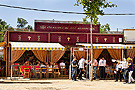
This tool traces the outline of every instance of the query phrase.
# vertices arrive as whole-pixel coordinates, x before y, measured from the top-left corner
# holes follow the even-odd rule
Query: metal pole
[[[90,77],[91,82],[93,79],[93,49],[92,36],[92,21],[91,19],[90,30],[91,33],[90,34],[91,46],[91,70],[88,70],[92,72],[89,74],[91,74]],[[90,68],[90,65],[89,66]]]
[[[69,72],[69,79],[71,79],[71,65],[72,53],[72,48],[71,46],[70,53],[70,61]]]
[[[11,78],[10,78],[12,81],[12,71],[13,65],[11,65]]]
[[[122,58],[121,62],[123,60],[124,56],[124,50],[122,48]]]
[[[87,61],[88,59],[88,48],[87,50]]]
[[[74,56],[74,49],[73,47],[73,53],[72,51],[73,54],[73,58]]]
[[[88,65],[90,64],[87,64],[86,67],[86,80],[88,76],[89,71],[88,73]],[[88,48],[87,50],[87,61],[88,59]]]
[[[6,80],[7,78],[7,68],[8,64],[7,63],[8,61],[7,56],[8,58],[7,53],[7,45],[6,48]]]

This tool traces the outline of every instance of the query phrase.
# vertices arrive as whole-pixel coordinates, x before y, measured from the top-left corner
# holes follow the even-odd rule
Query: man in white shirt
[[[125,58],[121,63],[122,63],[122,66],[123,76],[126,83],[128,82],[128,77],[127,76],[128,68],[127,70],[128,66],[128,63]]]
[[[100,79],[105,79],[105,71],[106,61],[103,56],[102,59],[99,60],[99,64],[100,74]]]
[[[79,67],[79,79],[82,80],[82,71],[84,68],[84,63],[86,63],[85,59],[82,57],[84,56],[82,56],[78,63]]]
[[[116,66],[116,72],[117,70],[116,77],[116,81],[115,82],[119,81],[118,80],[119,75],[120,77],[120,81],[122,81],[122,63],[121,65],[120,61],[116,61],[118,62]]]

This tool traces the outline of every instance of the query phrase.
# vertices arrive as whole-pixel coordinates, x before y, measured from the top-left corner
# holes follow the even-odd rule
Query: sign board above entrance
[[[72,20],[72,22],[56,21],[58,22],[53,21],[49,20],[51,21],[43,20],[35,20],[35,31],[46,32],[69,32],[84,33],[90,33],[90,24],[78,24],[78,22],[74,23]],[[100,24],[98,23],[97,25],[93,25],[93,33],[100,33]]]

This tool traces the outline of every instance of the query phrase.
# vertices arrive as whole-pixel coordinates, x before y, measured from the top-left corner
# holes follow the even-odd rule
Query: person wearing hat
[[[135,81],[132,76],[133,70],[133,66],[132,59],[130,58],[128,58],[129,62],[128,60],[128,67],[129,77],[128,82],[130,85],[131,81],[134,82],[135,82]]]
[[[79,80],[82,80],[82,71],[84,68],[84,63],[87,63],[84,58],[83,56],[82,56],[78,63],[79,67],[79,78],[78,76]]]
[[[116,66],[116,81],[115,82],[119,81],[118,80],[119,75],[120,77],[120,83],[122,80],[122,65],[118,59]]]

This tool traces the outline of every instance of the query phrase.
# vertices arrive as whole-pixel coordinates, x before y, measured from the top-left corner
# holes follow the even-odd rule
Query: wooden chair
[[[50,74],[52,78],[53,75],[54,77],[53,68],[48,67],[47,70],[47,75],[48,73],[47,78],[48,76],[48,79]]]
[[[97,77],[100,77],[100,70],[98,68],[96,72],[97,73]]]
[[[106,77],[107,79],[110,75],[110,68],[108,67],[105,68]]]
[[[54,70],[54,77],[55,79],[57,74],[59,79],[59,68],[53,68]]]
[[[45,67],[41,68],[41,78],[43,73],[44,75],[45,76],[47,77],[47,69],[48,68]]]
[[[24,73],[23,77],[26,78],[26,75],[29,79],[31,77],[31,73],[29,68],[24,68]]]
[[[23,72],[22,71],[22,66],[19,66],[19,77],[22,76]]]
[[[35,68],[35,74],[36,78],[38,78],[37,75],[38,73],[40,78],[41,78],[41,68]]]
[[[114,71],[115,70],[111,69],[109,70],[110,74],[109,74],[112,79],[114,79]]]
[[[109,77],[111,79],[115,78],[114,77],[113,69],[109,68],[109,71],[107,73],[106,78]]]
[[[15,76],[19,76],[19,65],[14,65],[13,68],[13,75]]]
[[[66,70],[65,66],[60,66],[60,72],[61,76],[62,76],[66,75]]]

